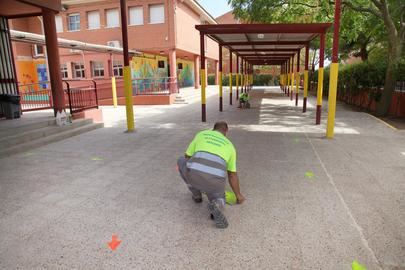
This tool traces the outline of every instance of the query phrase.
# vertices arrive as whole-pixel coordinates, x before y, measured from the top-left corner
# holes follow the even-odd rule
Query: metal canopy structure
[[[208,25],[197,25],[195,28],[200,31],[201,62],[201,72],[205,77],[205,44],[204,40],[206,35],[219,44],[220,50],[219,80],[222,81],[222,47],[227,48],[230,52],[230,65],[232,68],[232,54],[236,55],[237,68],[236,73],[236,97],[238,100],[239,92],[239,71],[242,70],[241,79],[242,92],[246,92],[251,89],[253,77],[253,67],[256,65],[275,65],[280,66],[281,76],[281,88],[288,96],[293,97],[294,81],[295,85],[296,106],[298,106],[298,98],[300,78],[300,57],[301,49],[305,48],[304,96],[303,103],[303,112],[306,112],[306,107],[308,88],[308,69],[309,47],[310,42],[319,36],[321,41],[320,58],[320,66],[323,76],[323,67],[325,35],[332,23],[315,23],[313,24],[230,24]],[[206,122],[205,93],[205,84],[202,83],[201,99],[202,101],[202,121]],[[320,123],[321,104],[317,104],[316,124]],[[220,83],[219,107],[222,112],[222,84]],[[322,87],[318,87],[318,101],[322,99]],[[230,105],[232,105],[232,85],[230,82]],[[229,77],[233,76],[231,68]],[[296,72],[294,75],[294,67],[296,67]]]
[[[294,53],[306,46],[308,43],[321,34],[325,34],[328,29],[331,25],[330,23],[319,23],[315,24],[231,24],[209,25],[197,25],[196,28],[200,33],[208,36],[219,44],[238,54],[242,57],[246,54],[254,53],[262,56],[280,53],[284,53],[289,52]]]

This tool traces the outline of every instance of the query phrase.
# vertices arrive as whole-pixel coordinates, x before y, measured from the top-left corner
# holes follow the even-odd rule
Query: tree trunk
[[[360,52],[360,56],[362,60],[363,61],[367,61],[368,59],[368,57],[367,44],[362,44],[361,47]]]
[[[397,63],[400,58],[402,50],[402,43],[399,37],[394,40],[389,39],[388,57],[387,68],[385,78],[384,90],[383,90],[380,102],[377,105],[376,115],[381,116],[386,116],[388,115],[392,100],[392,96],[394,92],[395,88],[395,68]]]

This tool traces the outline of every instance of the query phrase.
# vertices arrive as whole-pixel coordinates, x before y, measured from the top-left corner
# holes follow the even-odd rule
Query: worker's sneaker
[[[213,201],[213,202],[208,203],[208,209],[214,221],[217,228],[227,228],[228,226],[228,222],[226,218],[220,209],[224,207],[217,202]]]
[[[199,196],[192,195],[192,198],[195,203],[202,203],[202,196],[201,195]]]

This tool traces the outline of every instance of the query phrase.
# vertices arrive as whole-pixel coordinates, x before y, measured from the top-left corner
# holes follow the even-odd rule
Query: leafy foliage
[[[378,105],[378,115],[387,115],[395,85],[394,79],[403,64],[404,55],[405,23],[405,0],[342,0],[342,9],[340,33],[340,58],[346,58],[352,55],[361,57],[364,61],[368,59],[370,51],[384,49],[386,66],[384,84],[384,90],[381,97],[381,101]],[[319,22],[333,22],[334,1],[330,0],[228,0],[234,9],[236,17],[247,22],[279,23],[302,22],[310,23]],[[331,35],[327,34],[327,48],[330,48]],[[317,44],[312,44],[312,49],[318,48]],[[325,51],[326,57],[330,56],[330,51]]]

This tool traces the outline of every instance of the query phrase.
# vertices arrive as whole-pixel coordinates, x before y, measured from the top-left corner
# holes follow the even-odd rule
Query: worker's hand
[[[238,194],[237,197],[237,202],[238,204],[242,204],[246,199],[242,194]]]

